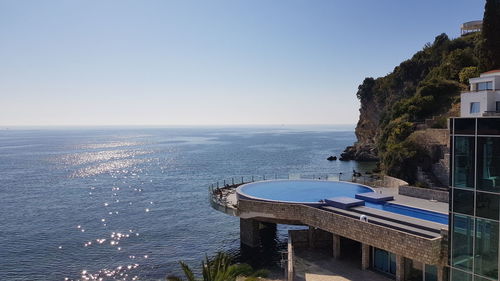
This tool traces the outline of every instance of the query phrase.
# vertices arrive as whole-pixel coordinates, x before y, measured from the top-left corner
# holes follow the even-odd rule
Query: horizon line
[[[340,124],[324,123],[292,123],[288,124],[284,123],[271,123],[267,124],[257,123],[231,124],[233,123],[223,123],[219,124],[57,124],[43,125],[39,124],[33,125],[0,125],[0,130],[5,130],[11,128],[57,128],[80,127],[84,128],[93,127],[244,127],[259,126],[264,127],[275,126],[283,127],[292,126],[292,127],[301,126],[356,126],[356,123],[344,123]]]

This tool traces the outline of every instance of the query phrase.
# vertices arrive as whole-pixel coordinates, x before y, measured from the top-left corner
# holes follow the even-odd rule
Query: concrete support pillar
[[[309,226],[308,233],[308,238],[309,248],[314,248],[315,246],[315,242],[314,244],[315,238],[315,234],[314,236],[315,231],[313,227]]]
[[[294,267],[294,257],[293,246],[291,240],[289,240],[288,243],[288,260],[286,276],[287,276],[287,281],[293,281],[295,276]]]
[[[332,242],[333,248],[333,258],[337,259],[340,258],[340,253],[341,249],[340,240],[341,237],[339,235],[333,234],[333,244]]]
[[[396,281],[404,281],[404,257],[400,255],[396,255]]]
[[[362,252],[361,259],[362,257],[361,265],[361,269],[363,270],[367,270],[370,266],[370,246],[367,244],[362,243],[361,248]]]
[[[257,220],[251,219],[244,219],[240,218],[240,239],[241,243],[247,246],[252,247],[258,247],[260,243],[260,238],[259,234],[260,224]]]

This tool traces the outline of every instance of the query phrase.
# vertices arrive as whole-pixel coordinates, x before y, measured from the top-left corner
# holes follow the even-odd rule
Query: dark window
[[[453,269],[451,273],[451,279],[449,280],[458,281],[472,281],[472,275],[468,273],[463,272],[455,269]]]
[[[404,272],[405,280],[412,281],[423,281],[424,265],[423,263],[411,259],[405,258],[404,261]]]
[[[477,134],[480,135],[500,135],[500,118],[478,118],[478,129]]]
[[[497,101],[496,104],[496,111],[497,113],[500,112],[500,101]]]
[[[437,275],[437,267],[432,265],[427,265],[426,263],[425,268],[425,281],[436,281],[438,280]]]
[[[494,222],[489,220],[480,219],[476,219],[476,226],[474,262],[474,273],[497,280],[498,276],[498,260],[499,226],[498,222]]]
[[[474,160],[475,142],[474,137],[455,137],[454,143],[453,180],[453,186],[457,187],[470,188],[474,188]]]
[[[453,191],[453,211],[459,213],[470,215],[474,215],[473,210],[474,212],[474,195],[473,191],[467,191],[454,188]]]
[[[477,154],[477,188],[480,190],[491,191],[496,192],[500,192],[500,138],[496,137],[478,137]]]
[[[452,260],[451,262],[452,266],[465,270],[472,271],[473,250],[474,224],[474,219],[468,216],[456,214],[453,214],[452,231]]]
[[[476,119],[472,118],[455,118],[454,121],[455,122],[454,127],[454,134],[475,134],[475,125]]]
[[[479,192],[477,192],[476,197],[476,216],[490,219],[499,220],[499,196],[494,194]]]
[[[453,154],[451,153],[449,153],[448,159],[449,163],[449,167],[448,180],[449,185],[452,185],[452,173],[454,165],[453,164],[453,157],[452,159]],[[449,144],[450,145],[449,150],[450,152],[453,151],[453,137],[450,137]],[[450,205],[449,208],[451,208],[451,204],[448,205]],[[451,122],[449,123],[454,123],[452,122]]]
[[[395,254],[377,248],[373,248],[373,267],[377,270],[388,274],[395,275],[396,271],[396,259]]]

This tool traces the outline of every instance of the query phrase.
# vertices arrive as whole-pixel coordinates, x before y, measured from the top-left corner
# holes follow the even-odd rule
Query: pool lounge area
[[[212,204],[216,209],[240,217],[240,238],[243,245],[254,247],[259,245],[259,229],[278,224],[300,225],[309,226],[307,237],[309,245],[323,243],[322,251],[328,248],[333,258],[339,259],[356,257],[360,270],[373,270],[391,279],[400,281],[407,280],[437,281],[446,280],[445,270],[447,253],[447,248],[442,245],[447,245],[448,217],[447,211],[448,205],[444,203],[398,195],[396,186],[375,187],[357,183],[327,180],[269,180],[246,183],[223,188],[227,194],[226,205],[223,209]],[[303,244],[291,241],[292,233],[289,233],[289,258],[292,262],[289,266],[288,280],[294,280],[293,248]],[[314,237],[320,237],[327,242],[321,242]]]
[[[305,204],[306,205],[320,207],[334,204],[338,207],[345,209],[362,206],[419,219],[447,225],[448,223],[448,214],[392,203],[394,196],[386,195],[376,192],[371,187],[356,183],[336,181],[304,180],[270,180],[245,184],[238,187],[236,191],[238,199],[256,200],[273,202]],[[343,208],[342,205],[346,203],[348,198],[351,198],[347,204],[350,204],[349,208]]]

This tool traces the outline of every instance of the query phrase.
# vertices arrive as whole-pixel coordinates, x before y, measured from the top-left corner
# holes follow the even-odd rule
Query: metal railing
[[[226,208],[234,208],[237,206],[231,206],[231,202],[227,198],[236,192],[236,188],[240,185],[257,181],[272,180],[299,180],[303,179],[312,180],[319,180],[342,181],[352,182],[367,185],[373,187],[381,187],[385,186],[384,181],[384,175],[370,174],[366,173],[364,174],[357,172],[337,172],[339,173],[323,174],[302,174],[298,173],[292,174],[265,174],[257,176],[239,176],[226,179],[220,180],[209,185],[208,189],[209,195],[209,203]]]

